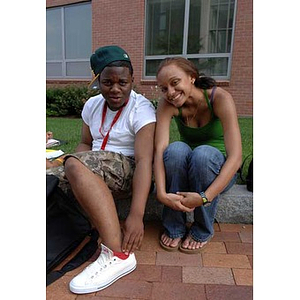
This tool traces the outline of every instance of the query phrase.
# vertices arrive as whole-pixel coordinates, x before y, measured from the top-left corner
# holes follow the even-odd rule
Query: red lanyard
[[[102,128],[104,124],[105,119],[107,111],[107,105],[108,107],[106,100],[103,108],[102,117],[101,125],[99,129],[100,134],[104,137],[104,139],[101,146],[101,150],[105,150],[106,145],[108,141],[109,135],[110,132],[112,128],[119,118],[121,114],[123,109],[126,105],[127,104],[129,99],[127,99],[124,104],[118,111],[114,118],[106,135],[104,136],[102,132]]]

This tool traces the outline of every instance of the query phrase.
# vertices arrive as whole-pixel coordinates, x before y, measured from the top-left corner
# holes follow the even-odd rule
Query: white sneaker
[[[94,292],[101,290],[107,287],[113,283],[117,280],[133,271],[136,267],[136,259],[134,253],[131,253],[127,259],[123,260],[114,255],[113,251],[101,244],[101,253],[97,260],[88,266],[78,275],[72,279],[69,285],[71,292],[78,294],[82,294]]]

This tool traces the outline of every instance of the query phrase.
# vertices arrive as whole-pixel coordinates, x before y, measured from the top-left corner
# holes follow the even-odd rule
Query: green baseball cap
[[[93,71],[95,76],[99,75],[103,70],[106,66],[115,61],[127,61],[131,63],[129,56],[126,51],[119,47],[120,46],[115,46],[111,45],[113,46],[107,46],[101,47],[96,50],[94,54],[91,55],[90,60],[91,67]]]

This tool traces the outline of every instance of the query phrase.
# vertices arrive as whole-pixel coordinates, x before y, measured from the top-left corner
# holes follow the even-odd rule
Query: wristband
[[[203,204],[203,206],[207,207],[205,206],[210,206],[211,204],[211,203],[208,199],[205,193],[203,191],[199,193],[202,198]]]
[[[59,163],[63,164],[64,160],[65,159],[59,158],[58,158],[54,160],[61,162]]]

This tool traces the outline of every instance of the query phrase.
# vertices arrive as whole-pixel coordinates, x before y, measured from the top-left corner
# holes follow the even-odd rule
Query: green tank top
[[[214,147],[221,151],[225,156],[226,154],[224,139],[223,130],[221,122],[219,118],[214,115],[212,105],[214,92],[216,87],[213,87],[211,98],[209,101],[208,95],[206,90],[204,90],[204,93],[207,104],[211,112],[211,120],[205,126],[196,128],[185,125],[182,118],[182,112],[180,107],[178,116],[174,116],[180,136],[180,140],[189,145],[193,149],[198,146],[203,145],[209,145]]]

